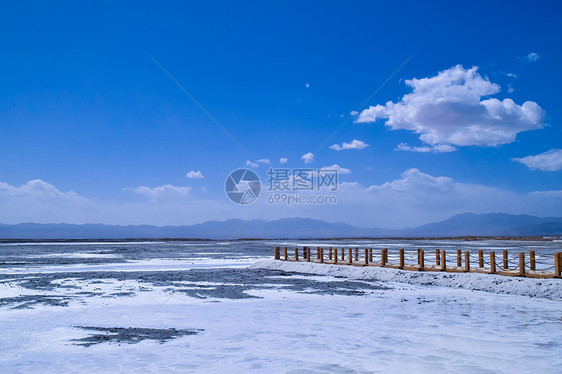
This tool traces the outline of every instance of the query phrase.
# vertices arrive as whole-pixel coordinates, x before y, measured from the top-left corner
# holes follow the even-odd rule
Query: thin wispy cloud
[[[520,158],[513,158],[512,160],[520,163],[526,165],[529,169],[533,170],[554,171],[558,171],[562,170],[562,149],[552,149],[548,151],[537,155],[531,155],[526,157]]]
[[[355,149],[360,150],[369,147],[369,145],[362,141],[360,140],[354,139],[350,142],[344,142],[340,145],[341,144],[335,144],[329,147],[331,149],[337,151]]]
[[[452,146],[445,144],[439,144],[428,146],[411,146],[405,143],[399,143],[395,150],[398,151],[407,151],[425,153],[436,153],[451,152],[456,150],[456,148]]]
[[[279,161],[280,164],[286,164],[288,162],[288,158],[280,158]]]
[[[540,54],[533,52],[532,52],[525,56],[525,58],[530,62],[534,62],[538,61],[541,57]]]
[[[249,167],[256,168],[260,167],[259,166],[259,164],[251,161],[249,160],[247,160],[245,165]]]
[[[347,174],[351,174],[351,170],[340,166],[337,164],[332,164],[334,165],[322,167],[320,170],[336,170],[338,174],[344,175]]]
[[[254,168],[258,168],[260,164],[264,164],[266,165],[271,163],[271,161],[267,158],[264,158],[256,160],[253,162],[249,160],[246,161],[246,166]]]
[[[122,189],[126,191],[131,191],[139,195],[147,197],[149,202],[155,203],[167,200],[171,200],[184,198],[190,193],[191,187],[180,186],[176,186],[168,184],[165,185],[154,187],[141,186],[137,187],[126,187]]]

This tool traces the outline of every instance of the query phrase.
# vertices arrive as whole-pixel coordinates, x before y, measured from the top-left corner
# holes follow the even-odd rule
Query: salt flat
[[[113,257],[99,258],[107,268],[99,269],[100,264],[83,264],[75,271],[44,271],[57,265],[52,263],[29,266],[25,272],[0,272],[0,373],[130,372],[181,373],[185,372],[280,373],[451,372],[473,373],[556,372],[562,363],[562,299],[558,297],[541,298],[536,289],[533,297],[518,294],[518,287],[509,287],[511,294],[495,289],[480,291],[471,289],[465,279],[460,287],[453,280],[459,275],[478,279],[479,274],[450,274],[454,279],[445,284],[411,277],[401,278],[395,269],[368,268],[376,272],[368,274],[360,267],[336,266],[348,272],[330,270],[330,265],[270,261],[271,243],[237,243],[231,245],[227,256],[222,245],[212,263],[199,258],[202,247],[194,246],[191,262],[197,265],[163,271],[159,267],[130,269],[123,271]],[[147,261],[146,256],[163,262],[169,254],[160,243],[145,254],[137,248],[123,258]],[[263,259],[250,267],[241,267],[241,257],[259,257]],[[117,245],[113,254],[124,253]],[[72,251],[83,253],[84,249],[79,246]],[[51,250],[60,252],[60,246]]]

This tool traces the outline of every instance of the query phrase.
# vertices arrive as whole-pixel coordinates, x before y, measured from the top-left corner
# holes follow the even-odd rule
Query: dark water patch
[[[110,294],[102,297],[109,298],[114,297],[112,298],[121,297],[132,297],[136,295],[135,292],[125,291],[120,292],[112,293]]]
[[[371,291],[389,289],[375,280],[352,280],[346,279],[325,281],[312,275],[265,269],[242,269],[220,268],[218,269],[194,269],[182,271],[129,271],[125,272],[113,271],[107,271],[35,274],[25,274],[20,281],[16,281],[19,286],[32,290],[51,291],[61,288],[81,288],[73,285],[59,285],[58,282],[70,279],[87,284],[94,284],[110,280],[115,281],[133,281],[138,284],[134,292],[150,291],[155,287],[163,287],[168,292],[179,292],[195,298],[247,299],[256,298],[247,291],[282,288],[283,290],[316,294],[343,295],[363,295]],[[117,292],[106,297],[133,296],[129,293],[123,293]],[[10,275],[10,281],[14,283],[14,275]]]
[[[167,341],[184,336],[195,335],[203,331],[202,329],[179,329],[171,328],[165,329],[143,328],[136,328],[130,327],[126,328],[116,327],[73,326],[73,327],[96,332],[87,337],[76,339],[72,339],[75,345],[87,347],[98,344],[106,343],[113,344],[136,344],[144,340],[154,340],[161,344]]]
[[[0,298],[0,307],[9,307],[12,309],[31,309],[35,306],[40,304],[44,305],[53,306],[68,306],[70,298],[66,296],[48,295],[24,295],[20,296],[7,298]]]
[[[175,291],[196,298],[204,299],[207,298],[239,299],[259,298],[244,292],[251,289],[245,286],[235,285],[219,285],[212,288],[190,289],[183,289],[181,288],[173,290]]]

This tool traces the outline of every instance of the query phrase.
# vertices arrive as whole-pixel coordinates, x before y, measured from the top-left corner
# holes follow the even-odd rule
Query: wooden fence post
[[[358,248],[355,248],[355,261],[357,262],[359,260],[358,255]]]
[[[462,252],[459,248],[457,251],[457,267],[461,267],[462,265]]]
[[[348,248],[348,264],[352,264],[353,259],[352,256],[352,248]]]
[[[274,259],[276,260],[280,259],[280,249],[279,247],[275,247],[274,252]]]
[[[484,257],[483,250],[479,249],[481,250],[478,250],[478,256],[479,268],[483,268],[484,266]]]
[[[338,248],[336,248],[338,247],[334,248],[334,255],[333,260],[334,264],[337,264],[338,258]]]
[[[465,251],[465,267],[464,271],[467,272],[471,271],[470,270],[470,253],[469,251]]]
[[[384,251],[385,261],[385,265],[388,265],[388,248],[385,248]]]
[[[438,249],[435,250],[436,256],[436,265],[439,266],[440,264],[440,250]]]
[[[344,254],[345,250],[345,249],[343,246],[341,249],[341,260],[344,261],[345,257],[344,259],[345,253]]]
[[[381,250],[381,266],[384,267],[386,266],[386,258],[385,253],[387,249],[385,248]]]
[[[399,252],[400,260],[399,268],[402,269],[404,268],[404,248],[400,248]]]
[[[323,247],[321,247],[320,250],[320,263],[323,263],[324,261]]]
[[[373,252],[372,248],[369,248],[369,262],[372,263],[373,261]]]
[[[332,247],[329,247],[329,260],[333,260],[333,251]]]
[[[368,264],[368,249],[365,249],[364,252],[364,265],[367,266]]]
[[[284,247],[284,260],[287,261],[288,259],[288,252],[287,247]]]
[[[307,254],[306,258],[307,256],[307,262],[310,262],[311,260],[311,248],[309,247],[307,247],[306,256]]]
[[[525,272],[525,254],[524,252],[520,252],[519,255],[519,274],[520,276],[524,276]]]
[[[531,251],[530,252],[530,270],[535,271],[536,269],[535,255],[535,251],[533,250]]]
[[[299,250],[297,246],[295,249],[295,261],[298,261],[299,259],[299,252],[298,254]]]
[[[316,250],[316,256],[319,261],[320,258],[320,247],[317,247]]]
[[[508,260],[508,252],[507,250],[503,250],[503,266],[505,270],[508,270],[509,265]]]
[[[554,273],[555,277],[561,277],[562,275],[562,252],[559,252],[554,254],[554,264],[555,262]]]
[[[418,250],[418,265],[420,262],[420,254],[422,250],[418,248],[417,252]]]
[[[495,274],[496,272],[496,260],[495,253],[496,252],[492,251],[488,254],[490,255],[490,260],[491,274]]]
[[[424,250],[419,249],[419,257],[418,270],[423,271],[424,269]]]
[[[447,251],[443,250],[441,252],[441,266],[440,270],[442,271],[446,271],[446,252]]]

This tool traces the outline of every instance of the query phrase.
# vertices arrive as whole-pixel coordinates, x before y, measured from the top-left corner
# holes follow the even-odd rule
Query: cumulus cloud
[[[306,164],[308,164],[314,162],[314,154],[310,152],[305,154],[300,158],[305,161],[303,162]]]
[[[335,144],[329,147],[330,149],[338,151],[350,149],[356,149],[360,150],[370,146],[361,140],[354,139],[349,143],[345,142],[340,145],[339,144]]]
[[[438,144],[430,146],[414,147],[410,146],[405,143],[399,143],[395,150],[400,151],[408,151],[426,153],[430,152],[433,153],[451,152],[456,150],[456,148],[452,146],[445,144]]]
[[[534,101],[527,101],[518,106],[510,97],[500,101],[495,98],[482,99],[500,91],[500,86],[491,82],[477,72],[477,66],[465,70],[460,64],[449,69],[439,72],[436,76],[418,79],[405,80],[405,84],[412,88],[412,92],[403,96],[399,102],[395,103],[390,101],[383,105],[370,106],[355,117],[355,123],[373,123],[379,120],[384,120],[386,126],[394,130],[408,130],[418,134],[421,141],[432,147],[452,146],[494,146],[514,142],[518,133],[544,127],[545,111]]]
[[[63,192],[59,190],[53,185],[40,179],[34,179],[18,187],[4,182],[0,182],[0,201],[20,200],[49,201],[54,202],[61,201],[78,204],[88,202],[88,200],[72,191],[67,192]]]
[[[532,52],[525,56],[525,57],[528,61],[533,62],[534,62],[538,61],[541,57],[538,53]]]
[[[514,158],[511,160],[521,163],[525,165],[530,169],[534,170],[553,171],[558,171],[562,170],[562,149],[552,149],[548,151],[537,155],[531,155],[526,157],[520,158]]]
[[[166,184],[161,186],[156,187],[152,187],[141,186],[132,188],[130,187],[123,188],[123,190],[129,190],[134,192],[137,194],[147,197],[150,202],[154,203],[167,200],[181,199],[186,197],[190,193],[191,187],[177,186]]]
[[[288,158],[280,158],[279,161],[280,164],[286,164],[288,162]]]
[[[261,164],[270,164],[270,160],[266,158],[264,158],[256,160],[256,163]]]
[[[192,179],[200,179],[204,178],[203,174],[198,170],[199,171],[194,171],[192,170],[186,174],[186,177]]]

